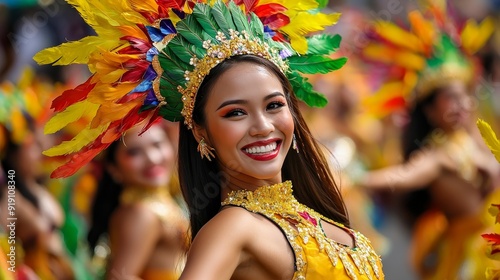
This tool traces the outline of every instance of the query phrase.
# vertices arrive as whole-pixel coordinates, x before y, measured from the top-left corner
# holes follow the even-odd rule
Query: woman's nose
[[[274,131],[274,125],[272,119],[271,119],[265,114],[259,114],[254,116],[254,118],[252,122],[252,126],[250,129],[250,135],[253,136],[266,136],[270,134],[270,133]]]
[[[163,156],[161,152],[155,149],[148,149],[145,154],[146,156],[147,161],[153,164],[158,164],[162,162],[163,160]]]

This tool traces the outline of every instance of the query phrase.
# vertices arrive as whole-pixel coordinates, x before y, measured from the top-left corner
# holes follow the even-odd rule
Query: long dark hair
[[[101,235],[102,235],[108,232],[108,228],[111,215],[119,207],[119,198],[123,190],[122,186],[114,181],[110,173],[106,169],[104,165],[109,164],[114,164],[116,161],[115,157],[117,149],[121,141],[115,141],[106,150],[103,160],[104,164],[101,169],[102,173],[92,204],[91,213],[91,226],[87,236],[88,242],[92,255]]]
[[[439,93],[439,89],[435,89],[424,98],[416,103],[409,113],[410,120],[403,130],[402,141],[403,154],[405,161],[409,160],[413,153],[425,148],[430,143],[427,143],[429,135],[435,130],[435,126],[431,124],[425,113],[427,107],[433,104],[436,98]],[[409,192],[404,196],[403,201],[410,223],[413,223],[417,217],[424,213],[431,205],[431,196],[427,186],[421,186],[422,188]]]
[[[265,67],[278,77],[286,93],[287,100],[295,125],[294,131],[300,153],[292,152],[287,153],[282,169],[283,180],[290,180],[295,184],[294,193],[298,201],[312,208],[328,218],[348,226],[349,222],[346,209],[337,186],[330,171],[326,159],[317,143],[313,138],[299,110],[298,100],[293,93],[290,83],[276,65],[265,59],[251,55],[239,55],[225,60],[211,70],[202,83],[197,94],[193,114],[193,121],[203,127],[205,123],[204,108],[210,91],[217,79],[226,71],[236,64],[243,62],[249,62]],[[192,237],[194,238],[203,225],[216,215],[220,208],[221,200],[221,189],[223,176],[217,163],[201,159],[197,149],[198,144],[192,132],[185,126],[181,124],[180,129],[178,164],[179,168],[179,176],[182,192],[191,214],[190,218]]]

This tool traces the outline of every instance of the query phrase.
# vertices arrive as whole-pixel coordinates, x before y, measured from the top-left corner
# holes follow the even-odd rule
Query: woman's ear
[[[203,138],[206,143],[210,145],[209,138],[208,140],[206,129],[201,126],[197,124],[194,124],[192,131],[196,141],[199,143],[202,138]]]

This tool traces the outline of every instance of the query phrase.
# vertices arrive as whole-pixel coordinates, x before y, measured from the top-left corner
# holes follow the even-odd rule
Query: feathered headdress
[[[51,99],[56,93],[56,88],[52,85],[40,81],[35,78],[31,69],[25,69],[16,85],[7,81],[0,84],[0,157],[4,153],[5,146],[8,140],[16,144],[20,144],[24,141],[31,130],[30,125],[41,125],[49,118],[50,114],[48,109],[48,105]]]
[[[460,79],[466,82],[471,82],[475,73],[472,56],[483,46],[494,31],[494,22],[489,18],[484,20],[479,24],[472,20],[468,20],[465,24],[458,22],[448,11],[444,1],[423,1],[428,3],[423,5],[423,12],[416,10],[408,13],[409,28],[401,27],[393,23],[385,21],[379,21],[374,23],[368,36],[369,42],[362,51],[362,56],[377,66],[372,75],[377,92],[366,100],[366,107],[377,115],[383,115],[422,99],[434,90],[447,83],[452,79]]]
[[[333,59],[328,56],[338,48],[340,37],[331,35],[307,36],[337,22],[340,14],[323,14],[318,11],[326,5],[326,1],[312,0],[286,0],[264,1],[255,0],[221,1],[145,0],[66,0],[77,9],[88,24],[93,27],[97,35],[44,50],[35,55],[34,59],[41,64],[65,65],[75,63],[88,64],[93,75],[84,83],[64,93],[53,101],[52,107],[57,114],[46,124],[45,133],[52,133],[82,118],[90,118],[87,127],[71,140],[45,151],[45,155],[54,156],[72,153],[70,160],[52,173],[52,177],[68,177],[121,136],[123,132],[140,122],[145,122],[144,131],[159,117],[172,121],[183,120],[189,128],[192,124],[191,116],[197,90],[204,77],[221,61],[234,55],[245,54],[257,55],[273,61],[288,77],[298,98],[313,106],[323,106],[327,103],[325,97],[314,91],[302,73],[324,73],[340,68],[346,62],[345,58]]]

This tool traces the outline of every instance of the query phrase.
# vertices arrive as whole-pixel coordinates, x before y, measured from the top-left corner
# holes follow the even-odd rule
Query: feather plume
[[[77,152],[92,142],[108,128],[109,123],[108,125],[101,126],[93,129],[88,127],[79,132],[74,138],[68,141],[64,141],[58,145],[51,148],[43,152],[44,155],[52,157],[55,156],[65,155]]]
[[[227,35],[225,36],[229,37],[229,33],[228,31],[229,29],[236,30],[236,28],[231,18],[229,9],[227,7],[223,2],[219,1],[217,1],[214,5],[211,10],[211,13],[213,17],[217,23],[220,29],[218,29],[222,31]]]
[[[289,58],[289,65],[291,69],[296,70],[302,73],[308,74],[321,73],[327,73],[339,69],[347,62],[347,58],[343,57],[344,58],[333,59],[324,56],[318,55],[311,55],[307,56],[293,56]]]
[[[380,21],[375,24],[374,28],[377,33],[378,34],[385,39],[394,44],[401,47],[415,52],[424,53],[425,49],[422,43],[419,38],[415,35],[411,33],[392,23]]]
[[[306,55],[328,55],[332,53],[337,51],[340,45],[341,39],[341,35],[322,34],[320,35],[311,36],[311,37],[307,39],[308,49]]]
[[[312,86],[308,81],[308,78],[301,76],[297,71],[293,71],[287,75],[288,78],[293,87],[296,91],[294,92],[299,99],[303,101],[308,105],[312,107],[324,107],[328,102],[324,95],[314,90]]]
[[[243,30],[249,31],[250,27],[247,19],[245,15],[240,12],[240,8],[233,2],[229,2],[229,9],[235,25],[237,29],[238,30],[242,31]]]
[[[50,119],[46,124],[44,129],[44,133],[49,134],[55,133],[71,123],[79,120],[83,117],[89,118],[95,115],[99,106],[88,101],[84,100],[74,104],[68,107],[63,111],[57,114]]]
[[[485,18],[479,25],[475,22],[471,20],[467,22],[461,34],[462,48],[467,51],[467,53],[471,55],[476,53],[486,42],[491,36],[495,30],[495,24],[493,18]]]
[[[312,14],[301,12],[294,17],[290,17],[290,23],[283,27],[279,29],[289,36],[291,45],[298,53],[303,54],[307,53],[307,42],[304,36],[314,32],[323,30],[325,26],[328,26],[334,24],[339,20],[340,14],[333,14],[327,15],[322,13]]]
[[[48,48],[37,53],[34,57],[35,61],[40,64],[67,65],[76,63],[80,64],[84,64],[88,62],[91,55],[98,47],[106,50],[110,50],[117,47],[120,43],[113,39],[105,40],[99,37],[93,36],[88,36],[78,41],[65,43],[55,47]]]
[[[210,8],[208,5],[204,4],[199,4],[194,7],[193,11],[193,15],[205,32],[213,38],[215,38],[217,34],[217,31],[219,28],[215,21],[215,20],[210,12]]]
[[[481,119],[478,119],[476,123],[482,137],[489,148],[497,160],[498,161],[500,162],[500,142],[497,137],[495,133],[489,124],[485,121]]]

